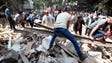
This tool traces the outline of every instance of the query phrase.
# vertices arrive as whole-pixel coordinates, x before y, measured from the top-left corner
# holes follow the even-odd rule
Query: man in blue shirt
[[[14,29],[14,31],[16,31],[15,24],[15,22],[12,17],[13,11],[12,13],[11,7],[12,6],[8,5],[5,11],[5,13],[6,17],[9,22],[11,30],[12,29]]]

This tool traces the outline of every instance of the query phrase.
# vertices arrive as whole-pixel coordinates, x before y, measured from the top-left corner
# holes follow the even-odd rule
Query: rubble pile
[[[75,50],[72,44],[69,40],[61,38],[57,38],[55,41],[55,43],[52,49],[50,50],[48,50],[51,38],[51,35],[49,34],[45,34],[34,32],[30,33],[32,32],[15,33],[12,31],[8,31],[8,29],[6,33],[6,30],[1,30],[0,28],[0,45],[1,43],[0,48],[0,63],[80,63],[80,61],[76,58],[78,58],[78,55],[77,55]],[[77,43],[79,43],[82,50],[87,57],[84,61],[81,62],[82,63],[112,63],[112,48],[110,47],[104,47],[98,46],[94,44],[87,44],[79,42]],[[71,55],[72,54],[74,55]]]

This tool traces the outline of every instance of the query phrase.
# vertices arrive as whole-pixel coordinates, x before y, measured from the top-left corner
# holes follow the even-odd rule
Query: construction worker
[[[64,12],[61,13],[57,16],[56,21],[54,25],[54,35],[52,37],[48,51],[49,50],[52,48],[52,47],[56,37],[60,34],[67,38],[68,39],[72,42],[75,48],[75,50],[76,50],[78,55],[81,60],[84,60],[85,58],[82,51],[81,50],[78,43],[77,44],[77,40],[74,36],[74,35],[71,34],[69,30],[68,30],[71,18],[71,13],[70,15],[71,11],[71,7],[70,6],[66,6],[64,9]]]

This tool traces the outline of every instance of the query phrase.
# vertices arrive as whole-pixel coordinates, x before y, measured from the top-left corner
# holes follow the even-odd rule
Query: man
[[[42,24],[44,24],[48,26],[52,26],[55,20],[55,19],[51,13],[49,12],[51,11],[45,10],[44,12],[44,16],[42,18]]]
[[[21,27],[25,27],[25,21],[23,16],[23,12],[21,11],[19,11],[19,13],[15,15],[14,19],[19,26],[19,23],[23,26]]]
[[[31,27],[32,29],[34,25],[34,22],[35,18],[36,18],[34,13],[33,12],[29,12],[29,16],[27,18],[27,22],[29,22]]]
[[[78,16],[77,19],[77,20],[74,24],[73,28],[76,34],[77,34],[77,31],[79,31],[79,35],[82,35],[82,25],[86,26],[82,16]]]
[[[9,4],[7,8],[6,7],[5,13],[6,17],[9,22],[11,30],[12,29],[14,29],[14,31],[16,31],[15,24],[15,22],[12,17],[13,11],[12,13],[11,6]]]
[[[107,19],[109,20],[105,19],[100,19],[97,21],[96,21],[89,26],[92,30],[90,33],[89,37],[91,38],[89,39],[96,39],[102,37],[106,36],[105,35],[105,32],[102,30],[106,28],[102,28],[105,27],[108,25],[112,24],[112,18]]]
[[[86,23],[87,26],[89,26],[96,20],[93,18],[93,14],[89,14],[91,15],[87,18]],[[88,27],[86,29],[85,35],[88,35],[89,36],[90,31]]]
[[[48,50],[50,50],[53,45],[54,42],[57,35],[58,36],[60,34],[64,36],[72,42],[76,50],[78,55],[81,60],[84,60],[85,57],[84,57],[82,52],[78,44],[76,39],[74,37],[69,31],[68,29],[71,18],[70,12],[71,14],[71,8],[68,6],[64,8],[64,12],[61,13],[57,16],[56,21],[54,25],[54,34],[51,40],[50,45]]]

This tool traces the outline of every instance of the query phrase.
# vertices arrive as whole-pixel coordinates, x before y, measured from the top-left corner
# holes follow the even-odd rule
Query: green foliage
[[[48,1],[46,0],[34,0],[34,7],[39,8],[40,8],[47,5],[48,3]]]
[[[63,0],[34,0],[34,6],[35,8],[39,8],[43,7],[43,8],[55,5],[56,4],[60,5],[61,3],[62,5]]]

